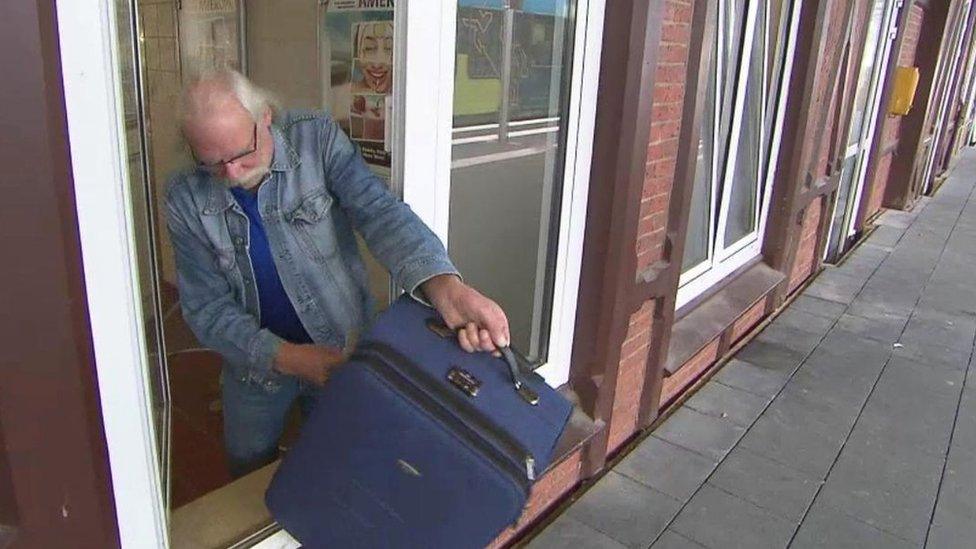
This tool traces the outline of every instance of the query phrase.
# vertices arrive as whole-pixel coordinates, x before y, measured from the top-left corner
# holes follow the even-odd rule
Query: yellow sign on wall
[[[893,86],[893,90],[889,106],[889,113],[893,115],[903,116],[908,114],[912,106],[916,91],[919,79],[919,71],[917,67],[910,67],[898,66],[895,71]]]

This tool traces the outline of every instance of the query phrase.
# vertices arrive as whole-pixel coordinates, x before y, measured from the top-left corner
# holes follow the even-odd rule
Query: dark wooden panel
[[[0,217],[3,221],[2,252],[5,261],[0,273],[0,300],[4,305],[0,323],[5,342],[0,348],[0,423],[17,516],[15,545],[26,547],[112,547],[119,543],[98,397],[83,278],[70,167],[54,2],[0,2],[0,65],[6,69],[0,90],[0,166],[4,166],[4,200],[0,202]]]
[[[580,286],[570,381],[586,412],[599,422],[610,425],[622,346],[633,309],[631,298],[637,271],[635,249],[651,119],[651,110],[664,0],[648,2],[609,2],[606,7],[595,131]],[[591,440],[584,459],[584,477],[602,469],[606,456],[607,428]]]

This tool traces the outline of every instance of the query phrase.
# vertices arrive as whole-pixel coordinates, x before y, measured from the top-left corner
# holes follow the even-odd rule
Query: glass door
[[[440,51],[431,56],[432,73],[440,62],[445,69],[435,75],[446,101],[434,106],[430,124],[407,125],[405,144],[411,150],[415,136],[437,134],[441,148],[424,164],[433,177],[427,179],[404,174],[404,196],[446,242],[449,253],[467,282],[499,303],[508,314],[514,346],[530,359],[551,384],[558,385],[568,380],[568,359],[571,342],[592,131],[593,101],[582,102],[595,94],[602,2],[560,0],[451,0],[441,2]],[[417,159],[417,155],[406,152],[403,159]],[[410,71],[408,79],[422,77]],[[409,63],[419,62],[411,55]]]
[[[825,254],[826,261],[834,261],[845,251],[850,239],[856,232],[855,222],[863,188],[865,172],[875,129],[882,89],[882,83],[892,43],[897,33],[898,9],[896,0],[874,0],[858,73],[845,152]]]

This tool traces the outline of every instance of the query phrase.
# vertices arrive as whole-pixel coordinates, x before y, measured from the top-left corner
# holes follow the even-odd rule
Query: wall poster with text
[[[359,147],[365,159],[378,174],[389,179],[392,147],[387,119],[392,109],[394,26],[394,0],[320,0],[320,40],[323,89],[323,106]]]

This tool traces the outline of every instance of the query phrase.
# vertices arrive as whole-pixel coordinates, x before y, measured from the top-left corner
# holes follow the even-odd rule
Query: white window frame
[[[448,240],[451,170],[451,150],[453,135],[470,131],[495,129],[497,125],[484,125],[452,132],[457,0],[408,2],[406,50],[410,53],[411,71],[405,73],[406,106],[405,135],[400,156],[405,161],[401,178],[403,198],[447,245]],[[568,382],[576,313],[595,118],[605,0],[580,0],[577,4],[576,24],[567,133],[559,232],[547,362],[536,370],[550,385],[558,386]],[[469,138],[473,141],[495,140],[493,135]],[[552,131],[546,128],[525,131],[533,133]],[[425,139],[410,139],[410,135],[434,137]],[[463,137],[456,142],[468,142]]]
[[[731,141],[722,180],[721,202],[717,201],[720,181],[717,173],[719,154],[714,145],[710,175],[709,247],[706,259],[681,274],[675,307],[679,309],[746,264],[761,253],[768,215],[768,207],[779,154],[784,114],[793,65],[793,60],[802,0],[793,0],[790,4],[790,20],[784,57],[783,72],[778,84],[778,98],[770,145],[768,149],[764,146],[760,147],[756,208],[756,229],[735,242],[724,242],[733,185],[732,181],[738,149],[738,142],[735,138],[742,126],[745,87],[752,58],[751,49],[743,54],[736,76],[736,99],[730,131]],[[719,118],[722,93],[720,79],[716,78],[713,124],[711,130],[713,144],[719,144]],[[743,34],[743,44],[752,44],[756,28],[758,3],[749,1],[747,26]],[[768,92],[764,88],[759,126],[764,129],[767,115]],[[769,51],[769,25],[777,22],[767,21],[767,31],[762,43],[767,59],[777,53]],[[724,59],[718,54],[713,70],[720,76],[724,68]],[[724,29],[724,10],[718,9],[718,29]],[[766,18],[769,13],[768,0],[766,6]],[[716,41],[723,40],[725,36],[717,36]],[[767,79],[764,66],[763,82]],[[719,218],[715,224],[716,212]]]

